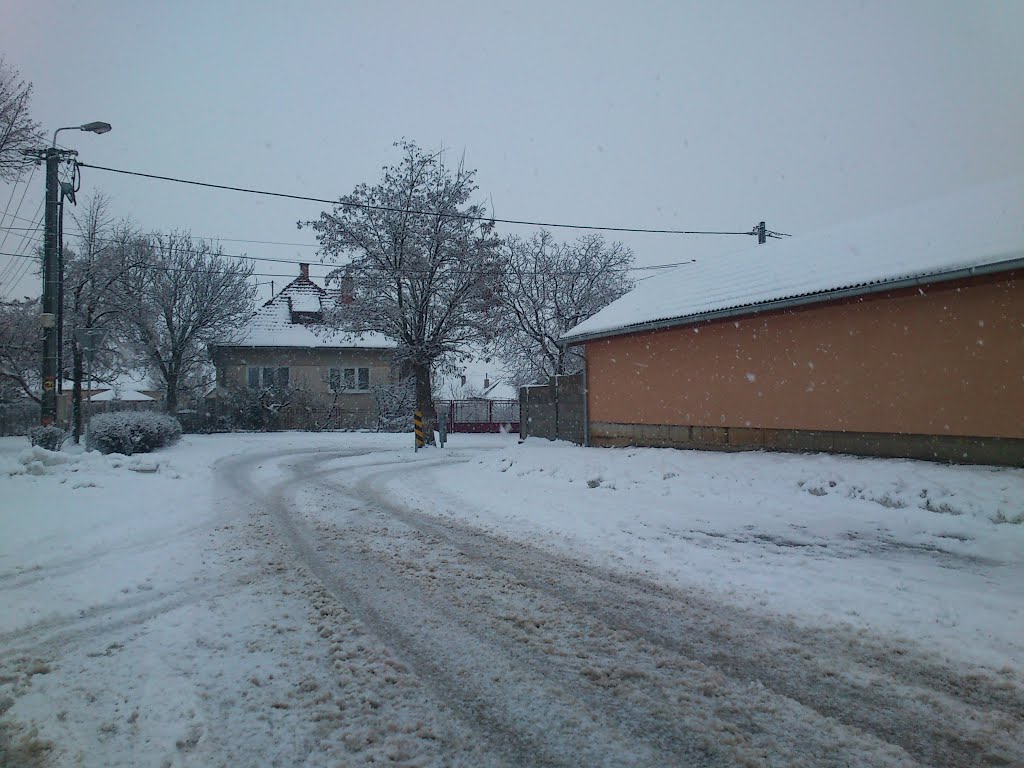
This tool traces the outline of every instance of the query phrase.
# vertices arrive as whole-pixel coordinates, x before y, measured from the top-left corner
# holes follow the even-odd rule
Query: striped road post
[[[416,411],[414,416],[415,438],[415,451],[425,446],[423,419],[423,415],[421,411]]]

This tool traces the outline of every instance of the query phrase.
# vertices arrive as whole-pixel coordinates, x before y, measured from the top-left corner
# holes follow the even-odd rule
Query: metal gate
[[[435,403],[439,416],[446,411],[448,432],[478,433],[500,432],[503,427],[512,432],[518,432],[520,428],[520,405],[518,400],[496,400],[470,399],[463,400],[439,401]]]

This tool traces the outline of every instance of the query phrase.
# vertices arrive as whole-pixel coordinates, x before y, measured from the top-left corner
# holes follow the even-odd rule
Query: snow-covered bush
[[[59,451],[68,434],[64,429],[56,426],[48,425],[50,426],[37,426],[30,429],[28,435],[32,446],[38,446],[47,450],[54,451]]]
[[[181,438],[182,431],[180,423],[170,415],[148,411],[122,411],[95,415],[90,419],[87,434],[87,447],[105,453],[118,453],[129,455],[136,453],[146,453],[177,442]]]

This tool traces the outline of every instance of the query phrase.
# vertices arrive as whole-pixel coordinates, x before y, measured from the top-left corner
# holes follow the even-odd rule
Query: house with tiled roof
[[[566,333],[560,343],[585,346],[585,442],[597,445],[660,445],[694,448],[820,451],[1024,466],[1024,179],[1010,179],[807,236],[777,240],[730,255],[694,261],[646,282]]]
[[[309,277],[309,264],[300,264],[300,275],[260,307],[244,328],[230,338],[210,345],[210,353],[216,369],[215,399],[225,399],[233,393],[260,395],[268,408],[284,408],[282,427],[311,426],[338,428],[372,427],[376,421],[376,409],[372,389],[375,384],[388,382],[391,377],[390,356],[396,345],[389,337],[373,332],[355,333],[338,330],[325,323],[325,315],[336,301],[345,301],[345,296],[327,290]]]

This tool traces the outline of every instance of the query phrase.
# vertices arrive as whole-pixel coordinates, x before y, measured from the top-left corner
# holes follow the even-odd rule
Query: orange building
[[[758,449],[817,451],[1024,466],[1024,180],[1012,180],[807,238],[778,240],[713,262],[689,264],[641,286],[567,333],[562,342],[586,346],[586,442],[595,445],[658,445],[729,450]]]

